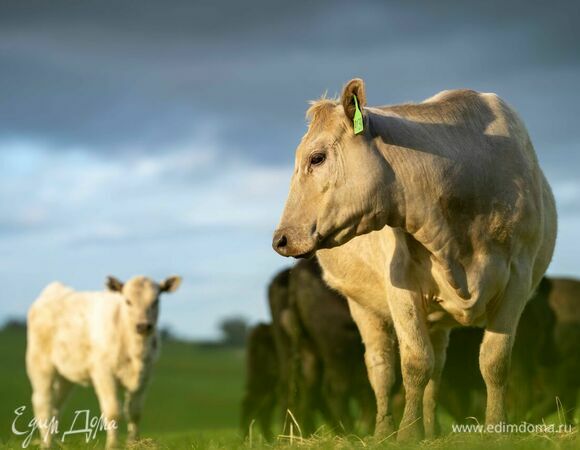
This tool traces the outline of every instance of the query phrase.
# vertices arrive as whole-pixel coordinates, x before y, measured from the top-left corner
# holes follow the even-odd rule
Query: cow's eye
[[[315,166],[321,165],[326,159],[326,154],[321,152],[316,152],[318,153],[313,153],[310,157],[310,165]]]

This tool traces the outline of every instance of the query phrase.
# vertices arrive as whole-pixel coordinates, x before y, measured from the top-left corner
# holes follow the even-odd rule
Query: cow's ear
[[[351,122],[355,116],[356,106],[354,96],[357,98],[358,106],[361,111],[366,105],[366,96],[364,82],[361,78],[356,78],[351,80],[344,86],[341,98],[341,103],[344,109],[346,115]]]
[[[106,286],[109,291],[116,292],[121,292],[123,288],[123,282],[112,276],[108,276],[106,280]]]
[[[182,278],[178,276],[171,276],[173,277],[169,277],[163,281],[160,285],[160,292],[174,292],[180,286]]]

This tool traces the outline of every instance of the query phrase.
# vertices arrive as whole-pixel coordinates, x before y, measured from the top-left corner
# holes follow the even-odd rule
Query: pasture
[[[163,343],[161,357],[156,367],[146,402],[143,420],[143,441],[133,448],[154,449],[188,449],[285,448],[341,449],[346,448],[389,448],[462,449],[466,448],[567,449],[580,448],[577,430],[570,433],[534,433],[503,435],[450,434],[438,439],[417,444],[400,445],[390,441],[377,443],[368,438],[362,439],[356,436],[341,437],[332,435],[322,427],[313,438],[303,440],[297,435],[292,440],[278,428],[279,437],[275,444],[264,443],[259,436],[254,436],[251,443],[242,441],[238,429],[240,400],[243,394],[244,378],[244,353],[239,349],[201,347],[194,344],[171,340]],[[27,408],[16,428],[23,430],[30,419],[30,390],[24,367],[25,334],[23,329],[11,328],[0,331],[0,353],[2,360],[0,379],[0,448],[19,449],[23,439],[12,434],[11,427],[15,417],[14,410],[24,404]],[[66,406],[61,422],[61,429],[69,430],[73,419],[73,411],[89,409],[93,415],[98,415],[98,407],[92,388],[75,388]],[[79,435],[66,439],[62,448],[103,448],[105,432],[101,432],[87,446]],[[450,420],[443,415],[444,429],[450,430]],[[558,417],[551,417],[548,422],[558,423]],[[29,448],[34,448],[38,442],[33,440]]]
[[[144,435],[164,444],[176,443],[174,448],[183,448],[188,440],[203,439],[207,436],[229,436],[234,443],[237,433],[239,406],[243,388],[243,350],[207,349],[176,341],[168,341],[163,344],[161,357],[157,364],[152,383],[147,399],[143,419]],[[25,334],[20,328],[0,331],[0,354],[3,360],[3,366],[0,372],[0,442],[7,448],[18,448],[22,439],[15,439],[11,432],[15,409],[24,404],[27,408],[20,422],[24,425],[31,419],[30,408],[30,387],[24,368]],[[98,405],[92,388],[76,387],[67,402],[61,424],[67,429],[71,427],[74,411],[88,409],[95,415],[99,415]],[[105,433],[100,433],[94,444],[102,447]]]
[[[0,449],[37,448],[82,449],[513,449],[580,450],[580,239],[580,127],[575,126],[580,113],[580,30],[574,19],[579,2],[439,2],[436,7],[415,2],[261,2],[167,0],[72,2],[54,0],[50,2],[4,2],[0,10],[0,256]]]

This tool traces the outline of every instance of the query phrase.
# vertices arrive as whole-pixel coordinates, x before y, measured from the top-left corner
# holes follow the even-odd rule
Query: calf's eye
[[[125,303],[129,306],[131,306],[131,302],[127,299],[125,299]]]
[[[315,153],[310,156],[310,165],[315,166],[321,165],[326,159],[326,154],[324,153]]]

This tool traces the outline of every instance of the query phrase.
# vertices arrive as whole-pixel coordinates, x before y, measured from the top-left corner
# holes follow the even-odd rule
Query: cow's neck
[[[442,268],[450,284],[461,298],[469,299],[469,291],[465,279],[465,272],[460,251],[461,244],[448,225],[448,220],[444,217],[440,206],[442,177],[433,169],[441,166],[440,161],[441,157],[421,150],[421,146],[408,137],[413,133],[413,126],[417,126],[417,132],[420,133],[420,124],[413,124],[401,118],[385,117],[376,119],[374,128],[376,135],[374,142],[394,174],[394,180],[386,186],[383,194],[389,203],[388,212],[385,216],[385,224],[394,228],[400,228],[410,234],[432,254],[435,260]]]

